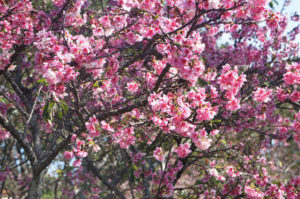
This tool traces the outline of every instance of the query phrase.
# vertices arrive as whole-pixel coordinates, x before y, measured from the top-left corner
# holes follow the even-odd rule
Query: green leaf
[[[67,114],[69,107],[68,107],[66,102],[63,100],[61,100],[61,104],[60,104],[62,109],[63,109],[64,114]]]
[[[43,108],[41,108],[45,111],[43,111],[43,115],[42,116],[45,122],[49,122],[50,121],[51,123],[53,116],[53,109],[56,103],[54,102],[47,102]]]
[[[99,85],[99,81],[96,81],[93,85],[92,87],[98,87]]]
[[[265,84],[268,88],[269,87],[269,83],[268,82],[264,82],[264,86]]]
[[[175,41],[174,44],[179,47],[181,47],[181,44],[180,43]]]
[[[199,78],[198,83],[201,87],[203,87],[208,84],[205,80],[201,79],[200,80]]]
[[[214,123],[221,123],[221,120],[220,119],[216,119],[211,121]]]
[[[47,80],[44,78],[40,79],[36,82],[39,84],[42,84],[48,86]]]
[[[61,109],[59,109],[58,114],[59,119],[61,119],[62,121],[63,117],[63,110]]]
[[[273,9],[275,9],[274,3],[275,4],[278,6],[279,4],[277,0],[272,0],[269,4],[269,6]]]
[[[48,110],[47,112],[48,109],[46,109],[43,111],[43,115],[42,116],[44,121],[47,122],[48,122],[49,114]]]

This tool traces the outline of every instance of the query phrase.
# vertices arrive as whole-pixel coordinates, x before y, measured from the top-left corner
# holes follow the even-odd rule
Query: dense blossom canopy
[[[299,31],[298,26],[287,33],[288,16],[274,10],[274,1],[260,0],[121,0],[102,1],[82,0],[47,0],[43,1],[17,0],[0,0],[0,140],[1,144],[0,173],[1,192],[17,198],[25,195],[30,199],[41,197],[49,185],[44,180],[53,180],[55,197],[68,198],[74,197],[99,198],[283,198],[295,199],[300,198],[300,179],[299,172],[300,122],[300,75],[299,46],[295,39]],[[46,171],[53,162],[63,165],[51,179],[47,178]],[[298,21],[296,15],[291,20]],[[290,2],[284,1],[285,6]]]

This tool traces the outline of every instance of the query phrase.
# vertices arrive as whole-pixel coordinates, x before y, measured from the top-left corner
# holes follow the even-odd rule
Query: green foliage
[[[42,84],[46,86],[48,86],[47,80],[44,78],[40,79],[36,82],[39,84]]]
[[[53,199],[55,197],[53,192],[51,191],[49,192],[43,193],[42,198],[43,199]]]
[[[274,5],[275,3],[278,7],[279,4],[277,0],[271,0],[271,3],[270,1],[269,6],[273,9],[275,9]]]
[[[42,109],[43,111],[43,118],[45,122],[51,122],[53,119],[53,117],[56,113],[59,119],[63,119],[63,117],[66,113],[67,115],[68,109],[69,109],[64,100],[61,100],[61,102],[49,101],[46,104]]]

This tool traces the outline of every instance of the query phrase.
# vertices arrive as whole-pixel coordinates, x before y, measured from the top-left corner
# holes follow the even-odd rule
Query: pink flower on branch
[[[255,101],[262,103],[264,102],[265,103],[270,101],[271,99],[272,94],[272,90],[271,89],[261,88],[257,88],[255,92],[253,93],[253,97]]]
[[[127,87],[129,92],[134,93],[136,93],[138,91],[139,87],[139,85],[137,83],[133,82],[129,83],[127,83]]]
[[[190,149],[190,145],[187,143],[183,144],[180,144],[179,147],[175,148],[174,152],[176,152],[178,156],[178,157],[183,158],[184,158],[192,152]]]
[[[159,161],[162,162],[164,162],[165,158],[165,155],[163,150],[161,149],[163,148],[157,147],[153,153],[154,158]]]
[[[68,160],[69,160],[74,157],[74,156],[73,152],[65,151],[64,154],[65,159]]]

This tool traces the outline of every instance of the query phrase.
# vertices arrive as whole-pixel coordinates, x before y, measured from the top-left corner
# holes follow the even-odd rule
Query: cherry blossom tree
[[[300,197],[299,155],[300,139],[300,77],[299,46],[295,39],[299,31],[299,25],[290,31],[286,31],[289,20],[299,21],[299,17],[295,15],[290,18],[274,8],[277,1],[257,0],[115,0],[108,1],[72,0],[50,0],[40,1],[0,0],[0,126],[1,154],[0,171],[1,193],[17,198],[25,197],[29,199],[41,198],[44,192],[53,186],[54,198],[265,198],[286,198],[295,199]],[[63,166],[51,180],[46,174],[50,165],[59,162]]]

